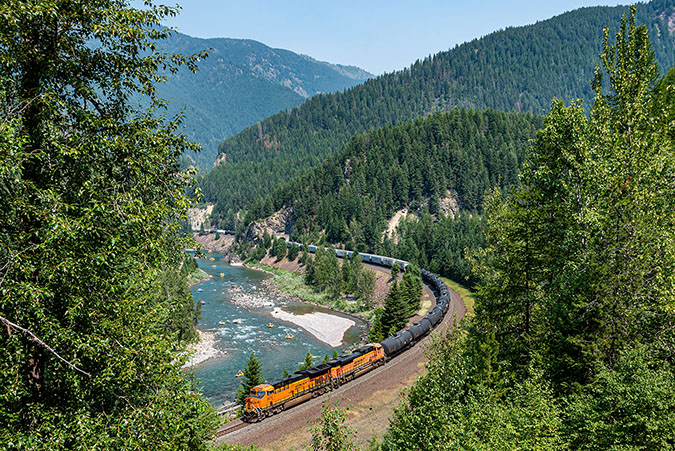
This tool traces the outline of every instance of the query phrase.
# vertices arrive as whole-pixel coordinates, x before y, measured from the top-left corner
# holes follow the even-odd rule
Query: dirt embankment
[[[196,232],[191,235],[195,241],[200,244],[203,249],[206,249],[229,254],[232,246],[234,244],[235,238],[233,235],[223,234],[210,233],[202,235]],[[216,239],[217,235],[219,239]]]

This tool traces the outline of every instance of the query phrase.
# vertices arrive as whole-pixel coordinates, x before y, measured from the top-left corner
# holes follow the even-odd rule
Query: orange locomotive
[[[373,343],[356,350],[351,354],[337,357],[327,362],[305,370],[299,371],[290,376],[253,387],[250,392],[250,396],[246,398],[243,415],[246,420],[255,421],[280,412],[295,405],[322,394],[331,388],[335,388],[381,365],[385,362],[385,353],[380,343]]]

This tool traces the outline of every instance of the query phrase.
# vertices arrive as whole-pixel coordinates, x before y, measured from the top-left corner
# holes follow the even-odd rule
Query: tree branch
[[[13,328],[17,330],[30,336],[32,340],[36,342],[44,347],[53,354],[59,359],[78,372],[91,378],[91,374],[79,368],[67,360],[62,357],[52,348],[34,334],[29,330],[15,324],[0,315],[0,320],[8,326]]]

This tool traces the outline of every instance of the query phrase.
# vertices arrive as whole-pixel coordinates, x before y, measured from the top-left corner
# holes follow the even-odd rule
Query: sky
[[[188,35],[204,38],[219,37],[252,39],[274,48],[280,48],[307,55],[321,61],[357,66],[376,75],[405,68],[417,60],[506,27],[531,24],[574,9],[588,6],[628,4],[624,2],[600,0],[380,0],[301,1],[297,0],[176,0],[182,8],[180,15],[164,23]],[[164,4],[174,4],[166,0]]]

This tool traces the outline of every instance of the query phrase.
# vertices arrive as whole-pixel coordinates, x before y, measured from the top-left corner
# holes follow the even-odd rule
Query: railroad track
[[[222,437],[228,434],[243,428],[249,424],[238,419],[224,425],[218,430],[216,431],[215,436],[217,438]]]
[[[385,358],[389,360],[421,341],[437,326],[444,321],[446,314],[451,307],[450,296],[450,291],[443,281],[436,275],[422,268],[421,273],[422,281],[433,289],[436,300],[436,306],[421,320],[414,323],[410,328],[386,338],[383,342],[364,347],[365,351],[358,349],[352,356],[345,356],[340,360],[335,361],[339,364],[330,367],[330,369],[348,367],[348,371],[352,371],[350,364],[357,358],[367,359],[374,352],[373,347],[379,346],[379,358],[382,364]],[[295,379],[287,378],[281,381],[291,380],[287,384],[312,377],[316,381],[320,381],[322,388],[326,383],[325,379],[326,367],[330,364],[325,364],[306,370]],[[397,264],[407,270],[408,262],[393,259],[377,255],[361,254],[362,261],[388,267]],[[215,438],[221,438],[248,425],[239,419],[225,425],[215,433]],[[337,257],[351,257],[352,252],[338,249],[334,249]],[[311,394],[300,396],[293,405],[306,401]],[[312,253],[318,251],[314,245],[306,248]],[[287,246],[299,244],[286,241]],[[452,304],[452,315],[456,312]],[[266,416],[264,411],[261,419]],[[372,364],[369,359],[366,363]],[[345,361],[348,357],[352,360]],[[266,392],[267,396],[272,392]],[[256,408],[260,414],[260,408]],[[315,373],[309,374],[310,370]]]

